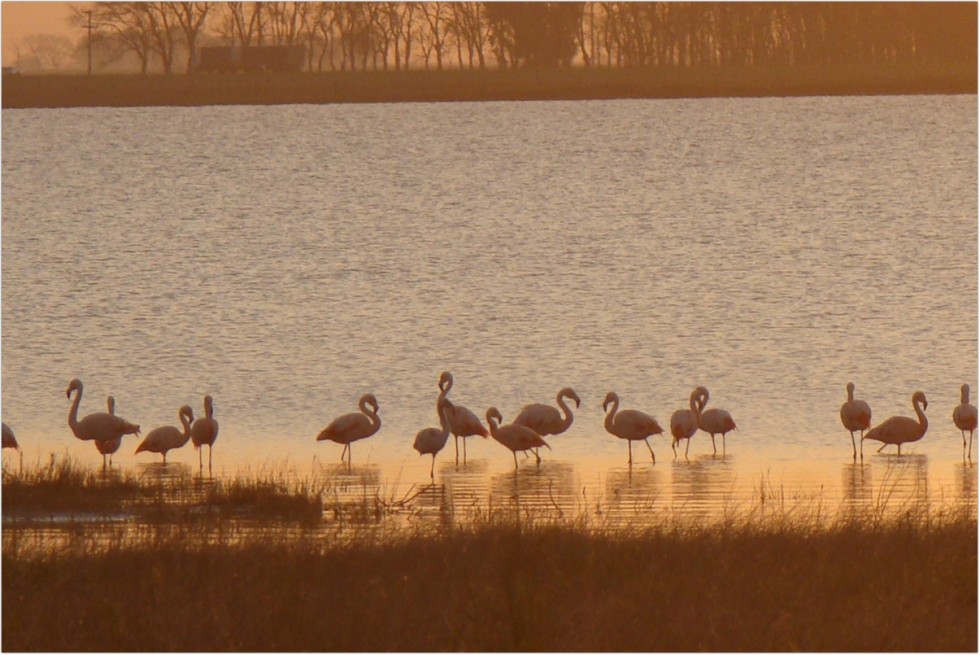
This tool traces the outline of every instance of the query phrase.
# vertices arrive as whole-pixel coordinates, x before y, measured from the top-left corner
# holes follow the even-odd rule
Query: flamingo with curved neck
[[[880,452],[888,445],[898,445],[898,455],[901,455],[901,444],[917,441],[923,437],[928,428],[928,420],[924,411],[929,406],[925,394],[921,391],[915,391],[912,397],[912,403],[918,420],[903,416],[894,416],[869,430],[862,438],[880,441],[883,445],[876,452]]]
[[[689,409],[681,409],[676,411],[671,415],[670,424],[670,429],[673,439],[671,445],[676,459],[676,444],[681,440],[687,440],[685,451],[685,458],[687,458],[691,438],[696,432],[700,422],[701,412],[707,401],[707,388],[699,386],[691,392],[689,400]]]
[[[491,436],[500,443],[512,451],[516,470],[518,466],[516,451],[524,451],[533,450],[538,464],[542,461],[536,449],[542,446],[551,448],[539,434],[527,427],[515,423],[500,425],[502,421],[502,416],[496,407],[492,407],[487,410],[486,417],[490,430]]]
[[[122,418],[106,412],[98,412],[90,414],[78,421],[77,415],[83,392],[82,382],[76,378],[71,381],[65,395],[69,398],[75,393],[68,417],[68,424],[76,438],[83,440],[110,441],[121,438],[127,434],[139,434],[141,427]]]
[[[380,429],[381,425],[378,402],[374,394],[368,393],[362,396],[358,403],[360,413],[356,412],[348,413],[336,418],[318,434],[316,441],[328,440],[345,445],[340,458],[343,462],[346,453],[349,467],[352,459],[351,448],[352,442],[372,436]]]
[[[466,438],[472,436],[480,436],[486,439],[489,435],[488,430],[484,427],[475,413],[463,406],[453,404],[454,409],[449,422],[450,431],[453,435],[457,463],[459,451],[459,438],[463,438],[463,444],[464,464],[466,461]],[[437,401],[437,412],[439,412],[438,401],[447,397],[454,384],[453,375],[448,371],[443,371],[438,384],[440,391]]]
[[[191,439],[191,424],[194,418],[192,410],[187,404],[180,408],[178,415],[182,425],[183,431],[173,426],[163,426],[155,428],[148,433],[144,439],[138,446],[135,452],[137,454],[144,451],[163,454],[163,464],[166,464],[167,451],[183,447]]]
[[[449,425],[454,409],[453,404],[446,397],[441,397],[437,404],[440,422],[440,428],[425,428],[418,432],[413,443],[413,448],[417,450],[420,455],[432,454],[432,463],[430,469],[430,479],[434,480],[434,464],[437,453],[441,451],[447,442],[450,431]]]
[[[615,392],[609,391],[606,396],[603,403],[603,408],[607,413],[604,424],[607,431],[617,437],[627,440],[629,452],[629,464],[632,464],[632,450],[631,445],[633,440],[643,440],[647,445],[652,457],[653,463],[656,462],[654,452],[648,440],[650,436],[663,433],[663,430],[655,418],[641,411],[630,409],[619,411],[620,399]],[[607,408],[611,404],[611,409]]]
[[[540,435],[544,436],[561,434],[569,428],[573,421],[573,415],[571,410],[565,402],[565,398],[574,400],[576,408],[580,407],[581,399],[571,387],[565,387],[560,390],[556,397],[556,404],[561,408],[561,412],[556,408],[546,404],[536,403],[527,405],[521,409],[513,423],[530,428]]]

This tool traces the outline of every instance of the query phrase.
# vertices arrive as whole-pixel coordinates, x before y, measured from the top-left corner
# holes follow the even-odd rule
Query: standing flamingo
[[[514,457],[515,471],[518,467],[516,452],[532,450],[543,446],[551,449],[541,436],[531,429],[515,423],[500,425],[502,418],[498,408],[492,407],[487,410],[486,416],[492,438],[511,450]],[[536,450],[534,453],[537,459],[539,465],[542,460]]]
[[[381,421],[378,414],[379,408],[377,400],[373,394],[367,393],[360,398],[358,405],[361,413],[354,412],[342,415],[333,420],[317,437],[317,441],[331,440],[336,443],[344,444],[341,459],[342,462],[346,453],[349,467],[352,463],[351,446],[352,442],[372,436],[380,429]]]
[[[475,413],[463,406],[453,404],[454,410],[449,423],[450,431],[453,435],[457,463],[458,461],[458,438],[463,437],[464,464],[466,460],[466,437],[473,436],[480,436],[487,438],[489,433]],[[439,386],[440,390],[439,399],[447,398],[454,382],[451,372],[445,371],[440,375]],[[437,412],[439,411],[437,399]]]
[[[194,419],[192,410],[189,405],[184,405],[180,409],[178,414],[183,428],[183,432],[173,426],[161,426],[150,431],[136,449],[136,454],[145,451],[163,454],[163,463],[166,464],[166,457],[169,450],[183,447],[191,438],[190,426]]]
[[[556,435],[563,433],[571,426],[573,419],[572,411],[564,402],[565,397],[575,401],[576,409],[580,407],[581,399],[571,387],[564,387],[557,393],[556,402],[563,412],[549,405],[537,403],[527,405],[520,410],[513,423],[527,427],[533,430],[541,436]]]
[[[871,439],[881,441],[883,445],[876,452],[881,452],[887,445],[896,444],[898,448],[898,454],[901,455],[901,444],[916,441],[923,437],[928,427],[928,421],[924,412],[928,405],[925,394],[921,391],[915,391],[912,397],[913,406],[919,421],[903,416],[894,416],[867,431],[862,439]]]
[[[687,440],[685,451],[685,458],[688,458],[688,451],[691,437],[695,434],[698,428],[703,407],[706,403],[707,390],[704,386],[699,386],[691,392],[689,401],[690,409],[680,409],[671,414],[670,425],[671,434],[673,438],[671,446],[676,459],[676,444],[682,439]]]
[[[848,397],[841,407],[840,416],[845,429],[848,429],[851,435],[855,460],[857,456],[857,449],[854,438],[854,431],[860,431],[862,439],[861,456],[863,460],[863,440],[864,432],[869,429],[872,414],[871,409],[867,402],[854,399],[855,384],[848,382],[846,388]]]
[[[711,435],[713,447],[713,454],[717,453],[715,441],[715,435],[720,433],[723,438],[723,454],[725,451],[725,434],[729,431],[738,429],[731,415],[728,411],[717,408],[713,408],[705,411],[703,408],[707,404],[709,397],[708,390],[704,388],[702,410],[699,422],[699,428],[703,431],[707,432]]]
[[[630,409],[619,411],[620,399],[615,392],[609,391],[606,396],[603,403],[603,409],[608,412],[605,419],[605,428],[610,434],[627,440],[629,452],[629,463],[632,464],[632,452],[631,445],[633,440],[643,440],[650,450],[653,462],[655,463],[655,455],[647,437],[663,433],[662,428],[654,417],[640,411]],[[612,403],[612,409],[606,409]]]
[[[213,446],[218,434],[218,422],[213,417],[214,412],[213,407],[213,398],[209,395],[205,395],[204,400],[205,416],[195,420],[191,428],[191,435],[192,443],[199,453],[199,469],[203,469],[202,452],[202,446],[206,444],[209,448],[209,472],[211,471]]]
[[[112,462],[112,455],[121,447],[122,437],[111,440],[98,440],[94,442],[97,449],[103,456],[103,468],[106,468],[106,455],[110,456],[108,462],[110,467]],[[107,396],[107,410],[109,414],[114,415],[114,396]]]
[[[961,385],[961,404],[954,409],[953,416],[953,420],[955,424],[961,431],[963,437],[964,451],[972,460],[972,445],[973,433],[977,427],[978,420],[977,407],[969,403],[970,388],[968,384]],[[970,436],[969,446],[968,448],[965,433],[968,429]]]
[[[71,398],[72,392],[76,392],[68,417],[68,424],[75,436],[82,440],[111,441],[118,439],[128,434],[139,434],[141,427],[113,414],[102,412],[89,414],[79,421],[77,415],[83,391],[82,383],[78,378],[72,379],[66,392],[66,397]]]
[[[441,397],[437,404],[441,428],[428,427],[418,432],[412,445],[421,455],[432,454],[432,464],[430,468],[430,478],[434,481],[434,464],[437,453],[441,451],[447,442],[450,432],[449,423],[454,412],[454,406],[447,398]]]

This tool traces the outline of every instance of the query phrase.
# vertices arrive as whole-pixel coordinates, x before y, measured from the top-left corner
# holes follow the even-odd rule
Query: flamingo
[[[417,433],[413,445],[420,455],[432,454],[432,464],[430,470],[430,478],[434,481],[434,465],[436,454],[442,450],[446,444],[450,433],[449,423],[454,412],[454,406],[447,398],[441,397],[437,404],[441,428],[430,427],[423,429]]]
[[[683,439],[687,440],[685,454],[687,459],[690,439],[696,432],[698,428],[702,409],[706,403],[707,390],[702,385],[693,390],[690,396],[690,409],[681,409],[676,411],[671,415],[670,428],[673,439],[671,446],[676,459],[676,443]]]
[[[854,439],[853,431],[860,431],[862,438],[862,449],[861,456],[863,460],[863,436],[865,431],[869,429],[872,414],[869,404],[862,400],[854,400],[854,394],[855,386],[852,382],[848,382],[846,386],[848,397],[847,401],[841,406],[840,415],[844,427],[849,430],[852,440],[852,446],[854,449],[854,458],[857,459],[857,449]]]
[[[183,428],[183,432],[173,426],[164,426],[155,428],[149,432],[134,452],[137,454],[144,451],[163,454],[163,463],[166,464],[166,455],[169,450],[179,448],[185,445],[191,437],[190,427],[194,419],[192,410],[189,405],[184,405],[180,409],[178,414]]]
[[[66,393],[67,398],[71,398],[72,392],[76,392],[68,417],[68,424],[76,438],[83,440],[112,441],[129,434],[139,435],[141,427],[113,414],[103,412],[93,413],[86,416],[80,421],[76,418],[83,391],[83,384],[78,378],[71,380]]]
[[[633,440],[644,440],[651,453],[653,463],[655,463],[655,455],[647,438],[653,435],[662,434],[663,430],[654,417],[640,411],[630,409],[619,411],[620,399],[615,392],[609,391],[603,403],[603,409],[608,412],[605,419],[605,428],[610,434],[627,440],[629,451],[629,463],[632,464],[632,450],[631,445]],[[611,411],[606,409],[612,403]]]
[[[953,416],[954,423],[961,431],[963,437],[964,451],[972,457],[972,446],[973,432],[976,430],[978,421],[977,408],[969,402],[970,388],[968,384],[961,385],[961,404],[954,409]],[[970,435],[969,448],[967,448],[967,442],[965,433],[969,429]]]
[[[898,445],[898,454],[901,455],[901,444],[909,442],[913,442],[922,438],[928,427],[928,421],[924,411],[929,406],[925,394],[921,391],[915,391],[912,397],[912,403],[919,421],[903,416],[894,416],[867,431],[861,440],[868,439],[878,440],[884,444],[876,452],[880,452],[888,445],[894,444]]]
[[[329,440],[345,445],[340,458],[342,462],[346,453],[349,466],[351,462],[351,442],[372,436],[380,429],[381,421],[378,415],[379,406],[374,394],[368,393],[361,397],[358,404],[361,413],[354,412],[343,415],[333,420],[317,437],[317,441]]]
[[[514,457],[515,471],[518,467],[516,452],[532,450],[542,446],[551,448],[538,433],[528,427],[514,423],[506,425],[499,425],[503,420],[498,408],[492,407],[487,410],[486,417],[490,430],[491,436],[500,443],[511,450]],[[535,451],[538,464],[541,460],[539,454]]]
[[[566,386],[557,393],[556,402],[562,410],[561,414],[552,406],[539,403],[529,404],[522,408],[513,422],[518,425],[522,425],[533,430],[541,436],[556,435],[563,433],[569,428],[573,420],[573,416],[569,407],[564,403],[564,398],[569,398],[575,401],[576,408],[580,408],[580,398],[572,388]]]
[[[218,432],[218,423],[213,417],[214,412],[213,407],[213,398],[209,395],[205,395],[204,400],[205,416],[195,420],[191,427],[191,437],[193,445],[199,452],[199,469],[203,469],[202,452],[202,446],[206,444],[209,448],[209,472],[211,469],[213,444],[217,438]]]
[[[94,442],[97,449],[103,456],[103,468],[106,468],[106,455],[109,455],[109,466],[111,466],[112,454],[116,452],[121,445],[122,437],[111,440],[98,440]],[[107,410],[110,415],[114,415],[114,396],[107,396]]]
[[[457,463],[458,461],[458,438],[463,437],[464,464],[466,460],[466,437],[473,436],[481,436],[486,439],[490,434],[481,423],[477,415],[467,408],[460,405],[453,405],[454,410],[449,423],[450,431],[453,435]],[[440,390],[439,399],[446,398],[453,385],[453,377],[450,372],[446,371],[440,375],[439,386]],[[437,412],[439,411],[437,399]]]
[[[704,388],[702,410],[699,422],[699,428],[703,431],[707,432],[711,435],[713,447],[713,454],[716,454],[715,435],[720,433],[723,438],[723,453],[725,449],[725,434],[729,431],[738,429],[732,417],[728,411],[717,408],[713,408],[705,411],[703,408],[707,404],[709,397],[708,390]]]
[[[15,437],[13,430],[6,423],[2,423],[2,448],[13,448],[19,451],[20,449]]]

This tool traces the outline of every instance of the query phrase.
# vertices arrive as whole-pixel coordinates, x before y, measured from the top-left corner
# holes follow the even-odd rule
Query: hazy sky
[[[12,65],[13,47],[24,37],[34,34],[53,34],[64,35],[74,40],[81,38],[81,31],[68,27],[67,20],[71,3],[81,5],[86,3],[52,2],[25,2],[4,0],[2,4],[2,27],[3,65]]]

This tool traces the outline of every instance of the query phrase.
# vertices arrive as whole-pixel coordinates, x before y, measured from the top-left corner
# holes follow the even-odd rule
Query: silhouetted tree
[[[576,52],[576,34],[582,19],[584,3],[558,2],[486,2],[484,7],[493,30],[491,38],[504,50],[509,50],[511,65],[522,65],[536,67],[551,67],[570,64]]]

